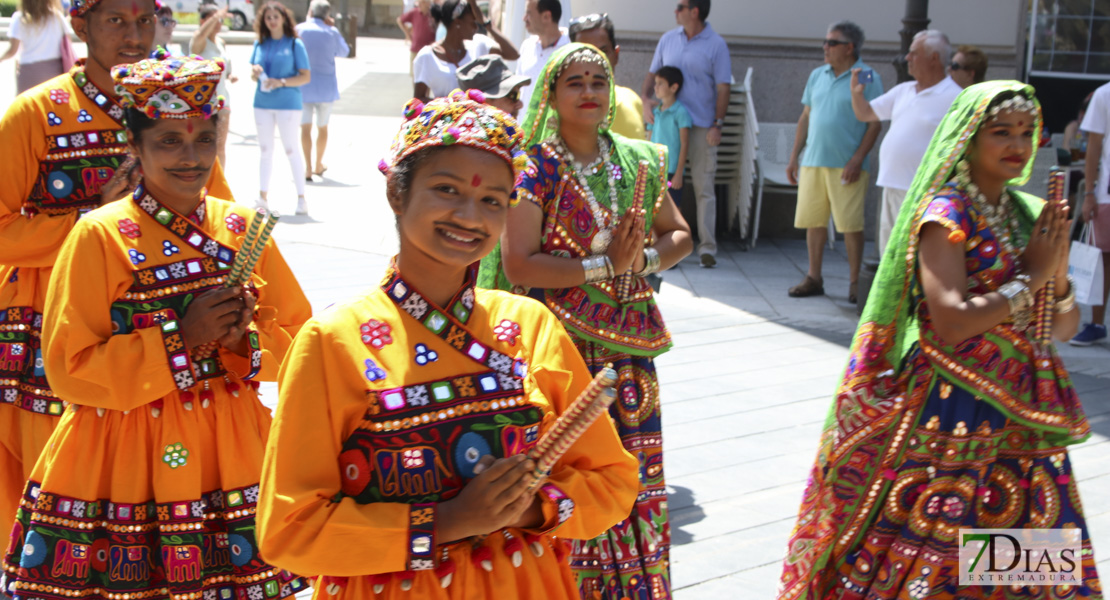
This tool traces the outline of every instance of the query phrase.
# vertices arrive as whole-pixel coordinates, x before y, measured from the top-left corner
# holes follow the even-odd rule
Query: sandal
[[[792,297],[804,297],[824,295],[823,282],[815,279],[808,275],[806,275],[805,279],[799,284],[793,287],[788,290],[788,295]]]
[[[858,282],[851,282],[849,289],[848,301],[853,304],[856,304],[858,300]]]

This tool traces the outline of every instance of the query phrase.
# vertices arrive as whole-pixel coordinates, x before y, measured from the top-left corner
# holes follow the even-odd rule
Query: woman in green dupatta
[[[671,346],[670,338],[644,276],[676,264],[693,250],[689,228],[666,192],[666,148],[643,141],[625,138],[609,131],[614,109],[614,84],[608,59],[592,45],[569,44],[550,57],[534,92],[524,126],[528,155],[536,167],[519,181],[515,190],[519,204],[511,209],[501,247],[483,261],[478,285],[520,291],[526,287],[560,317],[593,373],[610,362],[618,372],[618,399],[610,411],[626,448],[640,460],[641,489],[631,515],[600,538],[575,542],[570,560],[584,598],[670,598],[669,533],[662,454],[659,390],[653,359]],[[644,173],[637,193],[637,172]]]
[[[1067,277],[1067,209],[1008,188],[1028,181],[1035,141],[1041,137],[1041,115],[1031,87],[1015,82],[988,82],[964,89],[938,127],[902,209],[852,345],[849,363],[832,407],[788,547],[778,596],[780,600],[961,598],[1102,598],[1087,529],[1065,446],[1085,440],[1090,428],[1051,339],[1066,340],[1078,326],[1078,314]],[[1071,587],[961,586],[959,579],[959,530],[973,528],[1080,529],[1083,557]]]

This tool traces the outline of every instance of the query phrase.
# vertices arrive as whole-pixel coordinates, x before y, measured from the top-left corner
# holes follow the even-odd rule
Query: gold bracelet
[[[1066,313],[1074,309],[1076,304],[1075,285],[1074,281],[1071,276],[1067,276],[1069,292],[1062,298],[1056,298],[1055,300],[1054,311],[1058,314]]]

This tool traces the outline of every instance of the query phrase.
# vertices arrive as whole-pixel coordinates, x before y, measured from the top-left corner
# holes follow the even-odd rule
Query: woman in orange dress
[[[275,245],[268,243],[247,286],[223,286],[252,213],[233,203],[205,195],[204,184],[216,159],[216,120],[223,101],[213,95],[224,65],[218,61],[171,58],[118,66],[112,72],[127,107],[130,149],[141,165],[143,180],[132,195],[81,217],[63,245],[48,288],[44,327],[44,367],[54,389],[69,405],[27,484],[4,564],[11,594],[18,598],[137,598],[266,600],[287,597],[303,587],[302,581],[261,561],[254,540],[254,517],[262,455],[270,421],[269,411],[259,402],[254,381],[273,380],[293,335],[310,316],[309,304]]]
[[[388,198],[398,220],[401,250],[376,290],[330,308],[299,332],[280,376],[281,397],[265,459],[258,516],[262,555],[285,569],[325,576],[315,587],[318,599],[577,599],[579,594],[561,538],[588,539],[605,531],[629,513],[639,488],[636,459],[624,450],[609,419],[591,425],[535,492],[528,491],[534,461],[524,459],[543,433],[590,382],[590,374],[558,319],[537,301],[499,291],[474,289],[477,262],[493,248],[505,226],[516,171],[522,168],[521,136],[510,116],[455,92],[453,97],[411,106],[394,148],[393,160],[382,164],[388,176]]]

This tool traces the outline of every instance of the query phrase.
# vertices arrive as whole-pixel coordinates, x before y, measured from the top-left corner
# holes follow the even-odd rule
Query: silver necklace
[[[564,158],[582,190],[592,214],[598,230],[591,240],[590,248],[593,255],[601,254],[607,251],[612,239],[619,208],[616,183],[619,178],[617,167],[610,161],[611,153],[611,145],[603,135],[598,137],[599,154],[596,159],[585,165],[580,165],[567,147],[561,136],[556,135],[552,143],[558,153]],[[587,180],[587,174],[594,175],[602,168],[606,169],[610,207],[610,217],[608,221]]]

